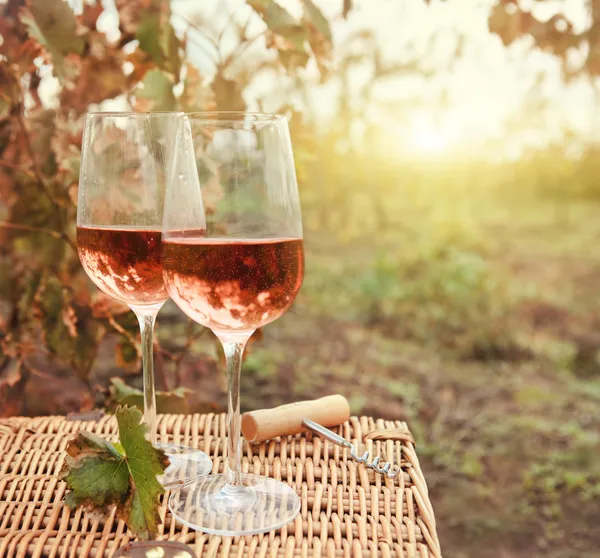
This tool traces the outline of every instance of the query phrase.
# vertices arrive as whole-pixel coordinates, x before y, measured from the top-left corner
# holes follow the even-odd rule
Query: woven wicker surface
[[[192,531],[174,521],[163,500],[160,511],[162,522],[158,538],[185,542],[200,556],[389,556],[431,558],[441,557],[434,516],[411,436],[405,423],[354,417],[336,430],[354,443],[361,442],[372,455],[402,466],[402,474],[391,480],[352,462],[345,450],[309,434],[244,447],[243,470],[282,479],[295,488],[302,501],[301,514],[286,527],[268,534],[242,538],[216,537]],[[85,429],[114,440],[116,436],[116,423],[113,417],[104,417],[98,421],[71,421],[61,417],[0,419],[0,557],[108,557],[132,539],[125,525],[112,514],[103,520],[79,509],[72,511],[62,503],[67,486],[55,477],[63,462],[65,448],[73,433]],[[213,471],[222,471],[225,446],[225,415],[160,415],[158,426],[160,441],[186,444],[202,449],[213,458]]]

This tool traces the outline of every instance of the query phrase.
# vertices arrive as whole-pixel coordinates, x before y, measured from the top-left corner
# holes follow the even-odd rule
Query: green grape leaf
[[[182,386],[171,391],[157,391],[156,396],[157,412],[167,414],[179,414],[189,412],[189,396],[193,391]],[[140,390],[127,385],[121,378],[113,377],[109,389],[110,398],[108,403],[109,407],[121,405],[128,405],[143,409],[143,392]]]
[[[136,109],[143,112],[152,111],[165,111],[174,110],[176,105],[176,100],[173,91],[173,80],[164,72],[158,69],[154,69],[146,73],[143,80],[135,90],[136,102]]]
[[[68,3],[63,0],[29,0],[28,9],[22,10],[21,21],[28,29],[30,36],[44,46],[52,58],[56,75],[62,80],[74,78],[73,68],[70,64],[66,64],[64,57],[70,54],[82,54],[85,44],[83,37],[77,35],[77,22],[74,14]]]
[[[159,13],[165,4],[164,0],[115,0],[114,4],[119,13],[119,27],[122,33],[135,35],[139,26],[144,18],[148,14],[154,14]]]
[[[80,432],[75,439],[70,442],[67,448],[67,456],[59,476],[66,482],[70,490],[64,501],[72,508],[80,506],[101,511],[106,514],[111,506],[116,506],[117,516],[125,521],[132,532],[142,540],[146,540],[156,535],[159,517],[158,513],[159,495],[165,492],[156,477],[163,474],[169,460],[162,450],[156,449],[145,439],[146,426],[141,423],[142,414],[137,408],[124,406],[117,409],[116,415],[119,431],[119,443],[111,443],[89,432]]]
[[[328,40],[332,41],[332,36],[328,20],[326,18],[318,7],[316,6],[312,0],[303,0],[304,10],[304,19],[310,28],[315,30]]]
[[[24,23],[28,26],[31,35],[48,48],[62,55],[73,53],[81,54],[84,47],[84,39],[76,35],[76,21],[73,11],[65,0],[29,0],[29,10],[33,20],[29,19],[29,13],[24,16]]]
[[[160,20],[160,14],[156,13],[146,13],[136,30],[136,38],[139,42],[140,49],[149,54],[154,61],[158,63],[162,62],[164,58],[163,52],[160,43],[160,33],[161,29]]]
[[[305,51],[287,50],[279,50],[279,59],[284,68],[290,73],[294,73],[297,68],[305,67],[307,63],[311,56]]]
[[[261,16],[271,30],[276,32],[286,28],[298,25],[297,21],[295,19],[288,11],[273,0],[248,0],[248,4]]]
[[[294,47],[300,50],[304,48],[304,42],[308,37],[307,28],[297,21],[288,11],[273,0],[249,0],[248,4],[259,14],[266,24],[270,31],[282,37]]]
[[[306,2],[304,6],[304,18],[302,22],[297,21],[290,13],[273,0],[249,0],[249,4],[261,17],[269,29],[266,39],[267,47],[277,49],[279,60],[288,73],[292,74],[299,68],[305,66],[310,58],[310,54],[306,44],[308,40],[319,63],[320,54],[327,50],[322,45],[331,43],[328,38],[330,34],[329,27],[326,20],[318,8],[311,2]]]
[[[163,69],[171,73],[173,76],[178,77],[180,73],[182,65],[182,58],[180,55],[180,48],[183,46],[179,38],[178,38],[172,25],[167,21],[162,30],[161,37],[161,47],[164,54],[164,61],[162,65]]]
[[[144,15],[136,31],[136,38],[139,42],[139,46],[142,51],[148,54],[153,61],[162,69],[170,73],[175,76],[178,76],[181,68],[181,59],[179,54],[179,50],[181,43],[169,21],[158,13],[149,12]]]

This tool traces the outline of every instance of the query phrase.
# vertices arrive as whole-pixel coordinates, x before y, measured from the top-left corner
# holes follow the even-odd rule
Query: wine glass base
[[[286,484],[267,477],[250,474],[241,474],[241,485],[237,486],[227,485],[226,476],[221,474],[207,476],[191,480],[175,490],[169,498],[169,508],[176,519],[190,528],[210,534],[225,536],[238,536],[262,533],[280,528],[294,519],[300,511],[300,499],[294,490]]]
[[[170,459],[170,463],[163,475],[157,477],[159,481],[165,489],[171,489],[182,485],[186,482],[201,476],[206,476],[212,471],[212,462],[207,454],[199,450],[185,446],[175,444],[163,443],[156,443],[155,447],[164,451]]]

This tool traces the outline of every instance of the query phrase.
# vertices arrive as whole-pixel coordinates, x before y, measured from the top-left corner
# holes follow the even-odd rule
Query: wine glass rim
[[[272,113],[249,112],[241,111],[197,111],[195,112],[184,113],[187,118],[194,120],[198,120],[210,123],[220,123],[229,124],[236,123],[240,124],[263,123],[278,123],[285,120],[285,115]]]
[[[173,115],[180,116],[184,114],[183,112],[179,111],[157,111],[145,112],[123,111],[88,111],[85,116],[96,116],[119,117],[147,117],[156,116]]]

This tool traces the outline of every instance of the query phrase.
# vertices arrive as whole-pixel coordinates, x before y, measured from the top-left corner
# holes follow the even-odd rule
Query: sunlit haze
[[[501,150],[508,157],[519,156],[523,148],[544,146],[559,140],[567,130],[587,141],[598,138],[597,87],[592,79],[585,77],[574,79],[567,85],[563,79],[560,62],[555,56],[532,48],[531,40],[525,37],[506,49],[498,37],[488,31],[488,18],[494,0],[433,1],[429,4],[409,0],[357,0],[346,21],[341,16],[342,1],[322,0],[317,3],[331,21],[337,64],[343,55],[360,51],[366,45],[351,37],[361,31],[373,31],[384,65],[403,65],[402,70],[387,78],[379,78],[370,91],[366,103],[362,94],[373,79],[374,68],[370,61],[353,63],[347,72],[352,118],[379,127],[381,143],[402,153],[441,154],[458,154],[471,151],[475,147],[483,151],[487,142],[497,146],[509,133],[512,141]],[[309,65],[300,75],[307,85],[304,95],[299,95],[290,77],[275,76],[266,70],[257,73],[243,94],[250,108],[257,110],[259,98],[264,110],[277,111],[284,101],[303,109],[308,104],[313,119],[324,127],[339,116],[338,108],[343,84],[339,75],[320,84],[317,68]],[[213,30],[223,29],[231,15],[240,23],[250,19],[249,34],[260,34],[265,25],[242,0],[223,0],[199,4],[190,0],[173,0],[173,24],[182,33],[187,27],[186,19],[208,22]],[[537,2],[525,1],[520,4],[545,20],[562,9],[577,31],[585,30],[589,20],[584,0]],[[209,47],[199,33],[189,30],[188,57],[208,79],[215,70]],[[109,1],[99,23],[103,30],[118,35],[116,12]],[[266,51],[263,37],[245,51],[244,60],[274,56]],[[281,4],[297,17],[302,14],[301,0],[281,0]],[[235,47],[235,38],[225,32],[221,48],[224,54]],[[352,125],[353,137],[348,140],[360,145],[365,125]],[[582,53],[571,49],[568,61],[575,66],[583,61]],[[122,108],[126,100],[119,99],[105,103],[112,108]],[[46,91],[53,91],[50,82]]]

